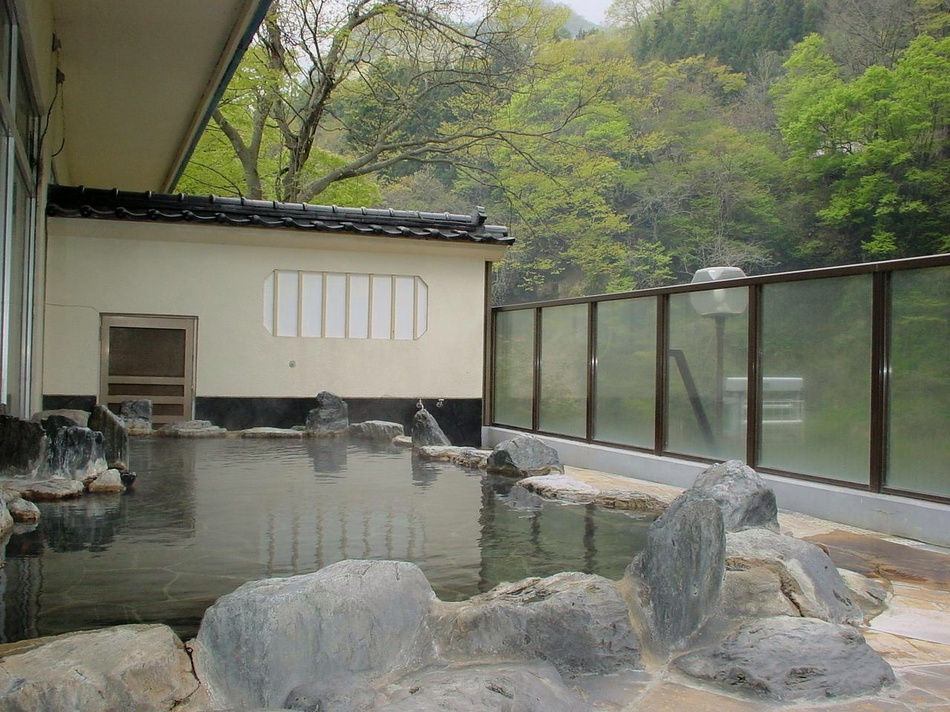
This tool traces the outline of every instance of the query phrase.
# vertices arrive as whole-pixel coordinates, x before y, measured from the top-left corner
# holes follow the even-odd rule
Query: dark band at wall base
[[[309,411],[316,407],[315,396],[303,398],[199,397],[195,400],[195,418],[209,421],[228,430],[240,430],[255,427],[288,428],[305,423]],[[434,417],[454,446],[481,446],[481,421],[482,399],[443,399],[440,407],[438,399],[424,399],[423,404]],[[400,398],[349,398],[343,396],[349,407],[350,423],[371,420],[382,420],[401,423],[408,435],[410,431],[412,418],[416,412],[418,399]],[[47,410],[68,408],[91,411],[97,401],[95,396],[73,395],[43,395],[43,408]]]

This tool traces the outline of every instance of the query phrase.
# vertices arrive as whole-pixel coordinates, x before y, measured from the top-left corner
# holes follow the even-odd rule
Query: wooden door
[[[111,315],[103,315],[101,323],[101,353],[99,402],[118,414],[123,400],[152,400],[153,424],[157,425],[192,419],[194,411],[194,376],[196,319],[192,317],[158,317]]]

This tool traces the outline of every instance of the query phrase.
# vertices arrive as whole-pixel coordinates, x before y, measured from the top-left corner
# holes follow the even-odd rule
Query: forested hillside
[[[484,204],[492,221],[509,225],[517,243],[496,271],[495,300],[500,303],[614,291],[683,282],[699,267],[730,264],[754,273],[950,252],[950,6],[946,0],[615,0],[606,28],[590,29],[565,9],[531,0],[494,1],[474,15],[442,0],[349,0],[341,3],[282,0],[265,23],[206,132],[178,189],[298,201],[459,212]]]

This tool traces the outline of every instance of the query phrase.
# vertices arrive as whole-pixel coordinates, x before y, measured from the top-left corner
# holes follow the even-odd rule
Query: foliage
[[[950,39],[938,40],[926,35],[917,38],[890,69],[875,65],[851,81],[843,80],[828,54],[823,39],[816,35],[801,43],[787,63],[788,77],[775,88],[782,134],[790,150],[789,167],[798,177],[802,192],[809,192],[821,230],[806,249],[817,252],[832,249],[836,260],[882,259],[915,255],[950,249],[947,227],[950,216],[950,164],[947,159],[947,131],[950,126]]]

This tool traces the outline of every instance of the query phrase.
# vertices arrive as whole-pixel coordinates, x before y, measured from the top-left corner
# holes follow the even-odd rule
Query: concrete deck
[[[808,704],[769,705],[753,698],[730,695],[688,677],[671,672],[654,673],[640,682],[629,680],[624,683],[624,711],[647,710],[654,712],[750,712],[767,709],[802,711],[815,709],[849,712],[880,710],[899,712],[912,712],[938,710],[950,711],[950,550],[787,511],[780,510],[779,519],[782,532],[821,544],[839,567],[856,571],[883,583],[893,594],[887,609],[861,630],[867,641],[893,667],[898,683],[873,696]],[[646,493],[668,503],[682,492],[681,488],[569,466],[564,471],[573,478],[600,489],[629,490]],[[636,693],[634,700],[629,697],[632,686]]]

